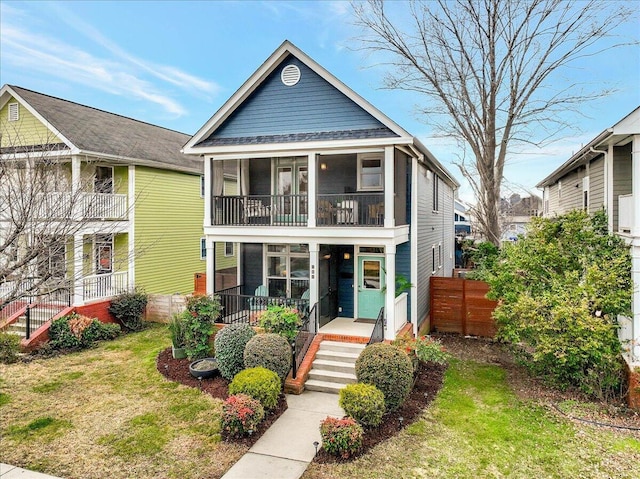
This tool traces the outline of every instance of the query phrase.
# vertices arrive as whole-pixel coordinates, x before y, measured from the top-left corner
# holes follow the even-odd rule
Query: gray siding
[[[632,142],[624,146],[614,148],[613,175],[613,210],[614,214],[613,223],[613,230],[618,231],[618,210],[619,206],[618,195],[632,194],[632,169],[631,148]]]
[[[355,192],[357,187],[357,157],[354,153],[350,155],[321,155],[317,162],[317,174],[318,194],[342,194],[348,192]],[[327,163],[327,170],[320,170],[320,163]]]
[[[263,245],[256,243],[245,243],[240,246],[243,248],[242,263],[242,284],[244,285],[243,294],[254,295],[255,289],[263,283]]]
[[[220,127],[209,138],[234,138],[309,132],[316,132],[383,128],[384,125],[345,96],[295,57],[289,55]],[[282,69],[289,64],[294,64],[300,69],[301,75],[300,81],[295,86],[285,86],[280,79]]]
[[[589,210],[591,214],[602,209],[605,204],[604,190],[605,186],[604,175],[604,157],[602,156],[591,162],[589,170]]]

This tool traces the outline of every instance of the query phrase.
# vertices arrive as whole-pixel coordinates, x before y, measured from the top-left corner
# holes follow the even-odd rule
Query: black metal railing
[[[307,315],[303,318],[303,322],[295,339],[292,344],[292,376],[294,380],[297,376],[297,373],[304,358],[319,329],[318,320],[318,303],[315,303]]]
[[[309,301],[305,299],[280,297],[260,296],[241,294],[243,287],[240,285],[233,287],[218,291],[215,293],[220,299],[222,311],[219,322],[226,324],[239,323],[245,323],[253,325],[257,324],[259,312],[266,310],[271,305],[286,306],[297,309],[301,312],[303,318],[309,314]]]
[[[316,222],[317,226],[384,226],[384,193],[356,193],[352,194],[332,194],[318,195],[316,205]]]
[[[214,196],[212,202],[212,224],[217,226],[260,225],[295,226],[306,226],[308,218],[308,195],[251,195],[249,196]]]
[[[384,341],[384,324],[385,320],[384,307],[382,307],[375,322],[373,330],[367,345],[378,343]]]
[[[25,313],[25,338],[29,339],[34,332],[45,324],[67,307],[71,306],[71,291],[67,288],[62,288],[54,291],[36,296],[29,296],[28,303]]]

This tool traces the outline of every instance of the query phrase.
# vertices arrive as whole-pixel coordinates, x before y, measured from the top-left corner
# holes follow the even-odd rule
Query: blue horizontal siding
[[[308,132],[354,130],[380,128],[384,125],[331,85],[294,56],[289,55],[209,138],[231,138]],[[285,86],[280,79],[281,69],[290,64],[297,65],[301,72],[300,82],[293,86]]]

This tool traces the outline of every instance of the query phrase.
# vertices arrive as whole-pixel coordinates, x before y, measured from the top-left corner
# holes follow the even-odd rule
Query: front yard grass
[[[469,361],[454,360],[447,371],[443,388],[434,402],[420,420],[409,426],[398,436],[377,446],[368,454],[350,463],[338,464],[312,464],[304,475],[303,479],[336,478],[494,478],[498,477],[523,478],[640,478],[640,440],[635,436],[573,423],[534,403],[519,400],[507,384],[504,369],[498,366]]]
[[[26,468],[68,478],[204,478],[219,477],[246,452],[246,448],[220,441],[218,420],[223,402],[197,390],[166,381],[156,370],[156,357],[169,343],[165,327],[155,325],[144,331],[128,335],[86,351],[24,363],[0,366],[0,461]]]

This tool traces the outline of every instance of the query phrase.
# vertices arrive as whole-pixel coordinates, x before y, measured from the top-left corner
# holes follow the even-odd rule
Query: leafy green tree
[[[488,297],[500,301],[493,315],[499,327],[498,336],[512,345],[518,357],[535,373],[562,387],[574,386],[595,397],[604,398],[620,391],[622,381],[621,344],[617,337],[617,315],[629,315],[631,306],[632,284],[630,271],[631,263],[628,248],[620,238],[608,232],[606,215],[602,211],[590,216],[584,212],[576,210],[551,219],[533,218],[526,237],[513,244],[505,245],[496,262],[480,273],[491,287]]]

